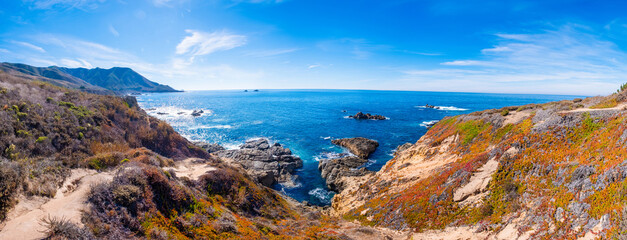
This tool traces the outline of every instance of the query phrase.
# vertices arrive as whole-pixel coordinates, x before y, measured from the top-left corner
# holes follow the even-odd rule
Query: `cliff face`
[[[400,152],[376,174],[354,179],[353,184],[333,198],[333,207],[336,213],[348,219],[356,219],[365,224],[395,229],[416,231],[435,230],[417,234],[415,238],[425,238],[432,234],[451,237],[463,230],[472,236],[508,239],[536,237],[560,238],[589,237],[615,237],[625,233],[627,224],[624,206],[627,201],[627,147],[627,112],[624,101],[626,93],[622,92],[606,97],[599,97],[484,111],[461,116],[445,118],[433,127],[414,145]]]

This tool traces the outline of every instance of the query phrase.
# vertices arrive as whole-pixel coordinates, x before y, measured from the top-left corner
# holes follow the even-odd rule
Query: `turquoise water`
[[[260,90],[259,92],[229,91],[196,91],[180,93],[163,93],[138,96],[139,104],[150,114],[168,122],[181,134],[191,140],[198,140],[220,144],[228,148],[235,148],[249,139],[264,137],[287,147],[304,160],[304,167],[297,171],[299,187],[286,188],[278,184],[275,188],[300,201],[305,200],[318,205],[328,205],[333,194],[327,190],[317,168],[319,159],[332,157],[344,150],[332,144],[331,139],[353,137],[365,137],[379,141],[380,146],[373,154],[366,168],[378,171],[392,156],[393,150],[399,145],[408,142],[415,143],[427,130],[425,123],[442,119],[443,117],[494,108],[532,103],[540,103],[574,98],[578,96],[458,93],[391,91],[340,90]],[[389,120],[378,121],[350,119],[346,116],[360,112],[385,115]],[[206,112],[200,117],[193,117],[189,115],[194,109],[201,109]],[[440,109],[423,108],[425,104],[440,106]]]

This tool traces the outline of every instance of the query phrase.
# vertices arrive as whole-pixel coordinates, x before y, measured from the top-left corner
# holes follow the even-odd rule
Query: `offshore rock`
[[[348,149],[352,153],[357,156],[361,158],[369,158],[370,154],[374,152],[379,145],[377,141],[361,137],[354,138],[349,138],[332,140],[332,143]]]
[[[364,120],[384,120],[388,119],[384,116],[380,115],[372,115],[369,113],[364,114],[363,112],[358,112],[358,113],[352,116],[349,116],[349,118]]]

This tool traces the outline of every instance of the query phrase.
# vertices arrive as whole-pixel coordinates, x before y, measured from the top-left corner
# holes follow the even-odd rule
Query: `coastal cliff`
[[[442,119],[415,143],[402,145],[381,171],[340,176],[341,184],[330,208],[311,207],[297,202],[262,184],[250,168],[218,158],[222,148],[208,145],[203,149],[186,140],[165,122],[150,116],[138,107],[134,98],[98,95],[52,85],[23,75],[0,71],[0,221],[0,239],[17,237],[89,239],[186,239],[209,238],[238,239],[448,239],[621,238],[627,233],[626,209],[627,179],[627,92],[621,92],[608,96],[520,106],[479,112]],[[273,149],[270,159],[282,159],[291,155],[291,151],[259,141],[263,149]],[[299,162],[291,158],[282,164]],[[282,166],[292,170],[297,164]]]
[[[98,95],[60,87],[19,74],[0,71],[0,169],[0,239],[249,239],[282,238],[287,239],[336,238],[342,234],[332,231],[346,222],[323,215],[319,209],[305,206],[253,180],[244,169],[223,162],[181,136],[167,123],[148,115],[138,107],[134,98]]]
[[[333,213],[348,219],[359,220],[362,224],[412,232],[414,239],[466,239],[593,238],[612,238],[624,236],[627,224],[625,207],[627,188],[627,111],[627,92],[623,91],[606,97],[597,97],[482,111],[443,119],[414,144],[401,150],[376,174],[353,178],[351,184],[333,198]]]

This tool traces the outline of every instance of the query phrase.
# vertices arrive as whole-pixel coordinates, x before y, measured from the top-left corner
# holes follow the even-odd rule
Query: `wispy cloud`
[[[337,39],[324,41],[318,43],[317,46],[320,49],[326,52],[346,53],[356,59],[363,60],[369,59],[376,52],[381,51],[385,51],[394,50],[391,46],[379,44],[372,43],[365,39],[346,38]]]
[[[603,39],[586,27],[569,24],[558,28],[531,34],[494,34],[497,44],[492,47],[481,50],[482,55],[475,59],[467,59],[455,60],[441,63],[442,68],[428,69],[417,69],[403,71],[404,76],[402,80],[408,84],[417,84],[423,89],[448,91],[554,93],[573,94],[605,94],[612,91],[627,78],[627,55],[613,43]]]
[[[72,9],[74,8],[84,10],[88,10],[97,8],[100,4],[105,2],[105,0],[23,0],[25,4],[29,4],[31,8],[36,9],[50,9],[55,8]]]
[[[317,68],[322,66],[319,64],[312,64],[308,66],[308,69],[312,69]]]
[[[246,36],[233,34],[223,31],[219,31],[211,33],[208,33],[195,30],[187,30],[185,31],[191,35],[184,38],[176,47],[176,54],[186,56],[188,56],[189,62],[193,62],[194,58],[198,56],[207,55],[215,52],[229,50],[244,45],[246,42]]]
[[[60,60],[61,65],[64,66],[72,68],[93,68],[93,65],[86,61],[82,59],[76,59],[76,60],[64,58]]]
[[[43,49],[43,48],[33,44],[27,42],[17,41],[9,41],[11,42],[18,45],[29,48],[36,51],[43,53],[47,52]]]
[[[119,37],[119,32],[112,26],[114,25],[109,25],[108,29],[110,33],[114,35],[115,37]]]
[[[300,50],[297,48],[291,48],[287,49],[274,49],[266,50],[252,51],[245,54],[246,56],[259,57],[268,57],[286,54],[294,52]]]
[[[439,56],[443,55],[442,53],[420,52],[404,50],[398,50],[398,52],[406,53],[411,54],[417,55],[430,56]]]

